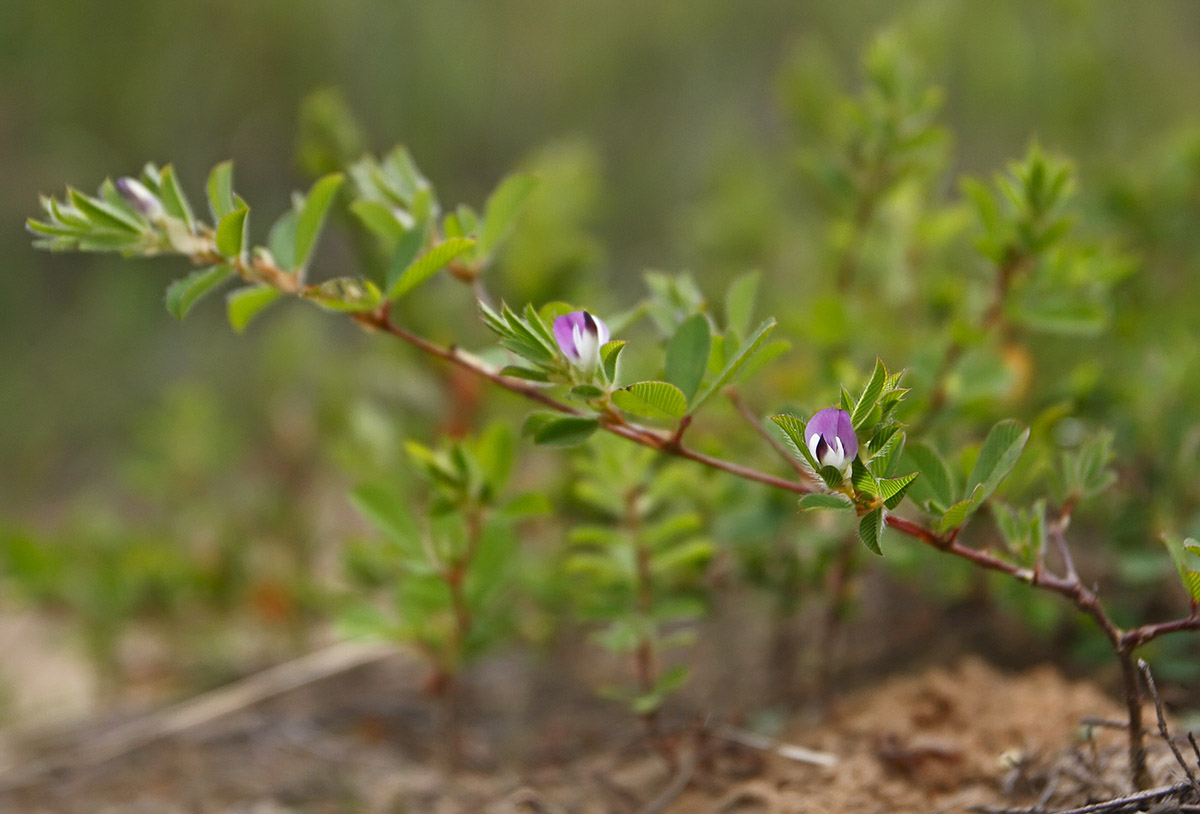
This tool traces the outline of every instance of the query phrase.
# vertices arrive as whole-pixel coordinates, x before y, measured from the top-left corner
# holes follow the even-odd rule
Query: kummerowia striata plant
[[[931,446],[907,442],[897,411],[907,391],[879,360],[855,396],[844,388],[837,405],[819,410],[807,420],[787,413],[773,417],[806,475],[791,480],[685,446],[684,435],[701,407],[760,368],[787,346],[770,340],[774,319],[750,329],[745,314],[731,313],[721,329],[687,280],[653,279],[654,294],[644,308],[665,334],[659,378],[626,382],[619,365],[627,342],[610,338],[610,326],[589,311],[558,304],[518,309],[478,303],[483,319],[512,360],[499,369],[454,347],[439,345],[394,322],[389,306],[445,267],[474,286],[530,185],[525,178],[510,179],[492,196],[482,218],[463,208],[442,218],[431,189],[402,150],[383,161],[356,165],[349,207],[392,258],[384,278],[343,277],[315,285],[306,282],[308,265],[322,225],[344,182],[339,174],[322,178],[272,225],[266,246],[251,246],[247,227],[250,206],[233,191],[230,164],[217,165],[207,183],[212,225],[197,219],[171,168],[147,167],[140,180],[105,182],[95,197],[72,189],[64,199],[44,198],[45,219],[28,222],[40,247],[56,250],[116,251],[130,257],[174,253],[202,267],[168,287],[167,308],[181,318],[203,297],[234,280],[245,284],[228,295],[229,322],[239,330],[266,307],[289,294],[349,315],[364,327],[390,335],[536,403],[524,431],[538,444],[574,447],[600,430],[647,449],[798,494],[802,510],[826,509],[854,514],[861,543],[879,555],[887,527],[950,555],[1064,596],[1093,618],[1106,635],[1124,671],[1130,718],[1130,755],[1137,782],[1145,783],[1139,689],[1132,659],[1137,647],[1168,633],[1199,628],[1196,545],[1174,546],[1193,606],[1178,620],[1121,629],[1075,570],[1065,539],[1074,505],[1108,485],[1102,459],[1066,462],[1059,511],[1047,520],[1044,502],[1029,510],[996,509],[1011,554],[967,545],[958,539],[971,516],[988,504],[1021,455],[1030,431],[1016,421],[1001,421],[988,435],[961,481]],[[413,445],[414,459],[454,512],[423,530],[389,496],[366,487],[355,499],[413,563],[401,566],[401,585],[443,584],[436,597],[426,589],[401,594],[403,625],[385,628],[427,644],[444,671],[452,672],[475,647],[478,633],[463,586],[485,585],[471,569],[491,544],[492,503],[503,465],[477,463],[497,441],[472,451],[461,445],[437,453]],[[627,493],[614,521],[632,552],[631,598],[651,584],[656,533],[650,530],[642,493],[653,494],[653,478]],[[606,637],[646,658],[652,651],[652,599],[633,599],[630,621],[617,621]],[[634,708],[649,716],[683,674],[641,677]],[[929,521],[913,520],[896,512],[909,495]],[[699,562],[708,543],[687,545],[678,562]],[[597,560],[575,559],[575,570],[601,572]],[[575,534],[576,544],[602,540],[598,529]],[[1050,544],[1063,571],[1050,571],[1044,558]],[[449,628],[420,615],[447,613]]]
[[[1065,598],[1099,627],[1120,666],[1127,706],[1130,768],[1135,784],[1147,785],[1140,684],[1133,653],[1166,634],[1200,629],[1200,543],[1168,541],[1190,603],[1184,614],[1169,621],[1121,627],[1075,567],[1066,535],[1076,507],[1111,487],[1111,445],[1101,436],[1041,470],[1055,470],[1052,495],[1014,505],[996,498],[1034,436],[1023,422],[1001,419],[981,441],[945,458],[938,450],[957,405],[977,403],[1021,387],[1022,339],[1030,332],[1091,336],[1109,319],[1108,291],[1129,269],[1122,256],[1074,237],[1068,211],[1074,176],[1069,165],[1035,148],[992,183],[966,182],[964,191],[979,230],[973,255],[985,268],[971,296],[947,296],[967,288],[956,268],[933,281],[932,333],[886,355],[914,357],[911,372],[892,372],[878,359],[865,377],[840,358],[834,367],[854,388],[804,398],[803,410],[781,412],[765,424],[737,390],[788,348],[773,319],[753,321],[757,275],[737,277],[725,293],[720,315],[689,276],[646,275],[649,296],[620,315],[564,303],[495,303],[484,285],[487,270],[535,184],[530,175],[505,178],[479,212],[463,205],[444,212],[432,187],[403,148],[322,177],[271,224],[261,246],[251,239],[249,203],[234,191],[231,163],[215,166],[207,183],[209,221],[198,216],[171,167],[147,166],[139,177],[105,181],[95,196],[70,188],[62,198],[43,197],[44,215],[27,223],[41,249],[117,252],[128,257],[177,254],[198,268],[167,288],[167,309],[181,319],[206,296],[235,283],[225,302],[235,331],[287,296],[307,300],[528,400],[534,407],[522,430],[536,445],[577,448],[599,433],[612,437],[580,454],[575,495],[601,516],[574,529],[568,567],[580,584],[574,602],[609,648],[634,656],[637,686],[624,695],[648,723],[685,673],[658,665],[696,611],[697,574],[716,549],[695,513],[662,487],[670,472],[687,462],[799,497],[800,510],[841,512],[867,550],[884,555],[889,530],[937,552]],[[359,549],[351,558],[365,584],[397,586],[390,606],[358,605],[350,616],[360,629],[420,644],[445,676],[504,632],[504,552],[512,551],[515,517],[533,504],[498,499],[508,469],[502,432],[493,428],[474,441],[409,447],[431,519],[419,522],[398,490],[375,483],[358,489],[354,499],[387,537],[386,547]],[[897,42],[884,38],[869,54],[867,88],[841,108],[847,117],[823,155],[807,154],[804,163],[836,191],[835,299],[813,305],[813,321],[838,311],[852,290],[874,303],[889,282],[872,278],[872,247],[889,237],[880,214],[892,207],[918,207],[910,220],[925,223],[920,250],[936,256],[961,234],[962,211],[920,210],[931,197],[945,142],[934,121],[939,99],[923,89]],[[394,305],[442,270],[471,288],[482,320],[500,346],[476,354],[431,340],[397,318]],[[723,394],[788,463],[784,475],[730,460],[710,438],[693,445],[688,428]],[[375,260],[366,272],[310,282],[309,268],[321,229],[334,206],[344,206],[360,224]],[[998,522],[998,545],[961,539],[972,518],[986,509]],[[650,323],[660,342],[633,339],[637,321]],[[855,338],[873,336],[869,319]]]

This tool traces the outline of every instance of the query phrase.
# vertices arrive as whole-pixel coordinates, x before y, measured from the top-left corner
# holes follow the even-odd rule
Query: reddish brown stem
[[[1030,568],[1018,565],[987,551],[965,546],[957,541],[959,528],[943,534],[913,521],[894,515],[888,515],[885,522],[893,529],[944,552],[1065,597],[1094,621],[1108,639],[1121,666],[1129,717],[1130,757],[1132,773],[1137,783],[1145,782],[1144,750],[1142,746],[1144,735],[1140,709],[1140,693],[1135,670],[1131,670],[1133,653],[1136,648],[1160,636],[1177,632],[1200,629],[1200,616],[1194,607],[1187,617],[1172,621],[1145,625],[1126,631],[1120,629],[1107,614],[1095,593],[1081,582],[1069,559],[1064,559],[1065,577],[1041,568]],[[386,308],[354,316],[365,327],[388,333],[431,355],[462,367],[502,388],[563,414],[580,415],[579,411],[555,399],[534,385],[504,376],[456,349],[438,345],[391,323]],[[670,436],[627,422],[619,414],[612,413],[601,416],[601,426],[604,430],[660,452],[693,461],[738,477],[801,495],[815,491],[807,484],[785,479],[687,448]]]
[[[801,479],[807,482],[812,482],[812,476],[804,464],[773,436],[769,433],[761,421],[749,408],[741,398],[739,393],[733,389],[729,389],[726,394],[739,414],[771,448],[793,468]]]

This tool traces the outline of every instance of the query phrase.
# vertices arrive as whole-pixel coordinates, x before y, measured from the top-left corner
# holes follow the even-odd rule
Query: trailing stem
[[[1049,531],[1062,559],[1064,574],[1056,574],[1039,563],[1032,568],[1014,563],[985,549],[970,548],[957,540],[959,528],[943,533],[891,513],[886,516],[887,527],[945,553],[969,561],[979,567],[1005,574],[1040,589],[1060,594],[1093,619],[1107,637],[1120,664],[1129,716],[1129,753],[1131,773],[1139,788],[1147,782],[1140,689],[1132,657],[1137,648],[1160,636],[1183,631],[1200,630],[1200,610],[1194,604],[1186,617],[1122,630],[1109,618],[1095,592],[1081,582],[1066,546],[1064,532],[1071,516],[1069,504]],[[362,327],[387,333],[429,354],[462,368],[495,385],[562,414],[579,415],[578,411],[528,382],[505,376],[477,358],[452,347],[444,347],[393,323],[386,305],[372,311],[352,314]],[[802,496],[817,491],[810,479],[791,480],[685,447],[677,434],[666,434],[629,422],[616,412],[601,415],[600,428],[629,441],[745,479]],[[309,288],[286,272],[258,261],[251,267],[242,260],[235,264],[239,274],[247,279],[263,281],[286,292],[304,296]],[[640,651],[639,668],[644,676],[654,675],[653,648]],[[647,565],[639,555],[639,583],[644,580]],[[998,287],[1006,288],[1016,266],[998,282]],[[1002,311],[989,309],[988,321],[1000,318]]]

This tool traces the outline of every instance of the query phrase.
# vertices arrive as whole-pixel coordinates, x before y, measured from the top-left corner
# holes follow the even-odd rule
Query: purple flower
[[[851,421],[851,416],[846,411],[833,408],[828,408],[819,411],[810,419],[806,426],[807,446],[814,459],[822,466],[830,466],[841,470],[858,455],[858,442]]]
[[[165,213],[160,201],[138,180],[128,177],[121,177],[114,183],[119,194],[138,212],[147,219],[153,221],[159,219]]]
[[[553,333],[560,349],[571,362],[584,371],[589,373],[595,370],[600,360],[600,348],[609,341],[609,331],[605,323],[585,310],[567,313],[558,317],[553,321]]]

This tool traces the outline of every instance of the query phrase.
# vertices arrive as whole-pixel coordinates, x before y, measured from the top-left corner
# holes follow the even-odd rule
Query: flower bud
[[[139,213],[148,220],[155,221],[161,218],[165,214],[161,202],[138,180],[128,177],[121,177],[115,182],[115,186],[120,195]]]
[[[554,320],[553,333],[560,349],[572,364],[587,373],[595,371],[600,361],[600,348],[609,341],[609,331],[605,323],[585,310],[563,314]]]
[[[831,466],[842,471],[858,454],[858,444],[849,413],[843,410],[830,408],[818,411],[806,424],[807,447],[820,466]]]

